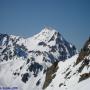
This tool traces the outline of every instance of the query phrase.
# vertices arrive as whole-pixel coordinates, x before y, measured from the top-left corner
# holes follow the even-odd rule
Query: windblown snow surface
[[[69,59],[64,62],[59,62],[58,66],[59,64],[59,68],[57,72],[56,71],[56,76],[53,80],[49,86],[49,87],[46,88],[46,90],[90,90],[90,78],[85,80],[86,81],[79,82],[81,83],[78,82],[81,74],[85,73],[89,73],[90,71],[90,66],[89,69],[86,65],[86,68],[85,66],[82,72],[80,73],[77,72],[78,69],[81,65],[81,63],[78,65],[74,67],[75,66],[73,66],[76,61],[76,60],[78,56],[78,54]],[[89,58],[90,60],[90,55]],[[67,74],[68,74],[69,74],[68,76]],[[66,74],[67,76],[66,78]]]

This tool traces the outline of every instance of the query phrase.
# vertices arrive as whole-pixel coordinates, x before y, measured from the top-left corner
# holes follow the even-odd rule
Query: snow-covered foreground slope
[[[81,62],[77,65],[75,66],[76,61],[78,57],[78,54],[72,57],[73,58],[67,59],[67,60],[63,62],[64,61],[60,61],[58,64],[58,68],[57,72],[53,73],[55,74],[55,78],[53,79],[52,80],[48,87],[44,90],[88,90],[90,89],[90,79],[87,79],[81,82],[79,82],[80,78],[80,74],[81,75],[85,73],[89,73],[90,71],[90,67],[86,66],[83,68],[82,72],[78,72],[78,71],[82,64],[82,62]],[[10,61],[6,63],[6,62],[1,63],[0,66],[0,86],[2,86],[7,87],[5,86],[12,87],[18,87],[19,90],[42,90],[44,89],[42,89],[45,82],[46,74],[43,74],[43,72],[41,72],[37,75],[39,76],[34,77],[32,73],[29,79],[26,83],[22,82],[22,79],[19,74],[25,73],[26,72],[26,68],[25,61],[23,61],[19,59],[11,61]],[[20,72],[19,66],[20,67],[23,66],[23,68]],[[90,59],[90,56],[87,58]],[[14,75],[15,73],[16,72],[16,75]],[[17,72],[15,71],[17,70]]]
[[[80,74],[78,71],[78,70],[81,65],[81,62],[79,65],[75,66],[74,65],[77,59],[78,55],[79,54],[76,55],[69,59],[64,62],[59,62],[58,67],[59,65],[59,68],[57,72],[56,71],[56,76],[52,81],[50,85],[45,89],[48,90],[89,90],[90,88],[90,79],[86,79],[86,80],[79,83],[80,75],[84,73],[89,73],[90,71],[90,66],[88,69],[87,65]]]

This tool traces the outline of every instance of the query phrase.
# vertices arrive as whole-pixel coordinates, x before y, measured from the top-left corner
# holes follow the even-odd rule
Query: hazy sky
[[[29,37],[41,31],[44,27],[45,26],[49,26],[53,27],[59,31],[64,37],[67,40],[71,42],[76,45],[77,49],[78,48],[82,47],[83,43],[87,40],[90,35],[90,0],[0,0],[0,33],[6,33],[11,34],[18,35],[26,37]]]

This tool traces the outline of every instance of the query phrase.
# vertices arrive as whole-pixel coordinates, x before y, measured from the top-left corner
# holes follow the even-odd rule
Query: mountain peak
[[[43,28],[41,32],[52,32],[52,31],[56,32],[56,30],[54,28],[50,27],[44,27],[44,30]]]
[[[46,30],[51,30],[49,31],[54,30],[56,30],[52,27],[47,26],[43,28]]]

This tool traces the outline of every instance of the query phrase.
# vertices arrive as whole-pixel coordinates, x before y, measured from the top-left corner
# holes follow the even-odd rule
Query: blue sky
[[[87,40],[90,35],[90,0],[0,0],[0,33],[5,33],[17,35],[27,37],[29,37],[39,32],[46,26],[54,27],[56,29],[64,36],[65,39],[69,41],[76,45],[76,47],[80,49],[83,45],[86,40]]]

